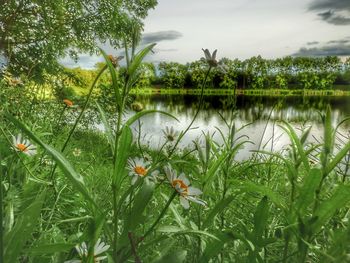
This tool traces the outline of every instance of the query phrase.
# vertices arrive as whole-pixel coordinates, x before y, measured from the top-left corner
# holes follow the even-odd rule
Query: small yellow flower
[[[63,101],[67,108],[68,107],[72,107],[73,106],[73,102],[71,100],[67,99],[63,99]]]

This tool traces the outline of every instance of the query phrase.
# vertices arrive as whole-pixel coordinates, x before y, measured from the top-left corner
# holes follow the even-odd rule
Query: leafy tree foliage
[[[158,67],[160,73],[160,77],[167,88],[184,88],[185,82],[186,80],[187,68],[186,66],[179,63],[173,62],[161,62]]]
[[[96,45],[110,40],[111,46],[120,47],[120,40],[130,39],[126,32],[131,32],[130,28],[135,24],[142,26],[141,19],[145,18],[149,9],[157,4],[157,0],[146,0],[142,1],[134,0],[121,1],[103,0],[58,0],[52,1],[0,0],[1,11],[0,16],[0,52],[8,61],[10,70],[18,74],[23,73],[29,76],[39,76],[45,72],[55,72],[59,66],[57,59],[68,54],[75,59],[78,51],[95,52]]]

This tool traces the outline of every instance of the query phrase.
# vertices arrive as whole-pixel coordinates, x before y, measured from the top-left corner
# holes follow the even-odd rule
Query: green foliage
[[[136,3],[132,2],[117,2],[108,0],[98,1],[82,1],[78,0],[72,1],[20,1],[10,0],[2,3],[2,11],[0,15],[1,30],[0,39],[0,53],[4,53],[9,62],[9,69],[17,74],[22,73],[28,76],[40,77],[46,72],[57,72],[60,68],[57,59],[68,54],[73,58],[77,57],[78,51],[95,52],[97,43],[108,41],[115,47],[121,47],[121,40],[128,38],[131,24],[142,24],[140,20],[146,17],[149,9],[154,8],[158,1],[149,0]]]
[[[180,89],[185,87],[185,85],[187,70],[186,66],[179,63],[173,62],[161,62],[158,66],[158,67],[160,74],[160,78],[162,82],[166,88],[176,88]]]

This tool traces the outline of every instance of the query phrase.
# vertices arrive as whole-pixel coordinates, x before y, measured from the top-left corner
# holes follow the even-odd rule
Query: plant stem
[[[199,105],[195,114],[191,122],[187,128],[186,127],[185,131],[180,134],[179,137],[176,142],[169,154],[169,157],[173,154],[177,146],[181,140],[188,131],[192,126],[198,115],[202,105],[203,101],[204,89],[206,85],[209,74],[212,68],[210,65],[206,73],[205,78],[202,84],[201,92],[200,96]]]
[[[175,189],[173,193],[170,197],[167,202],[165,206],[156,220],[153,224],[146,232],[143,237],[143,239],[147,237],[153,230],[159,222],[161,219],[165,214],[167,210],[171,203],[178,193]]]
[[[90,89],[85,102],[81,111],[78,117],[75,122],[73,127],[70,132],[61,150],[61,152],[63,152],[68,144],[72,135],[74,132],[81,118],[87,107],[89,102],[94,88],[98,80],[102,74],[107,68],[107,66],[104,66],[100,71],[96,77]]]
[[[4,245],[3,238],[4,234],[3,227],[3,172],[1,162],[0,164],[0,262],[4,262],[4,252],[3,254],[4,249]],[[1,155],[0,157],[0,163],[1,161]]]
[[[85,102],[81,111],[74,124],[73,128],[71,129],[69,134],[61,150],[61,152],[64,152],[69,142],[71,137],[75,130],[86,109],[89,102],[94,88],[98,80],[102,74],[107,68],[107,66],[104,66],[100,71],[96,77],[90,89]],[[55,164],[52,170],[50,178],[53,179],[53,176],[57,167],[57,164]]]

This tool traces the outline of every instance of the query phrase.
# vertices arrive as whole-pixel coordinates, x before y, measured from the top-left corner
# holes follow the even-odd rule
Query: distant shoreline
[[[328,96],[332,97],[343,96],[350,96],[350,92],[348,89],[347,91],[338,89],[330,90],[313,90],[291,89],[292,90],[284,89],[266,89],[262,90],[256,89],[204,89],[204,96],[217,95],[231,95],[256,96],[279,96],[283,97],[288,96]],[[201,91],[200,89],[184,88],[186,89],[177,89],[155,88],[136,88],[132,89],[130,93],[136,95],[153,95],[157,94],[172,95],[200,95]]]

